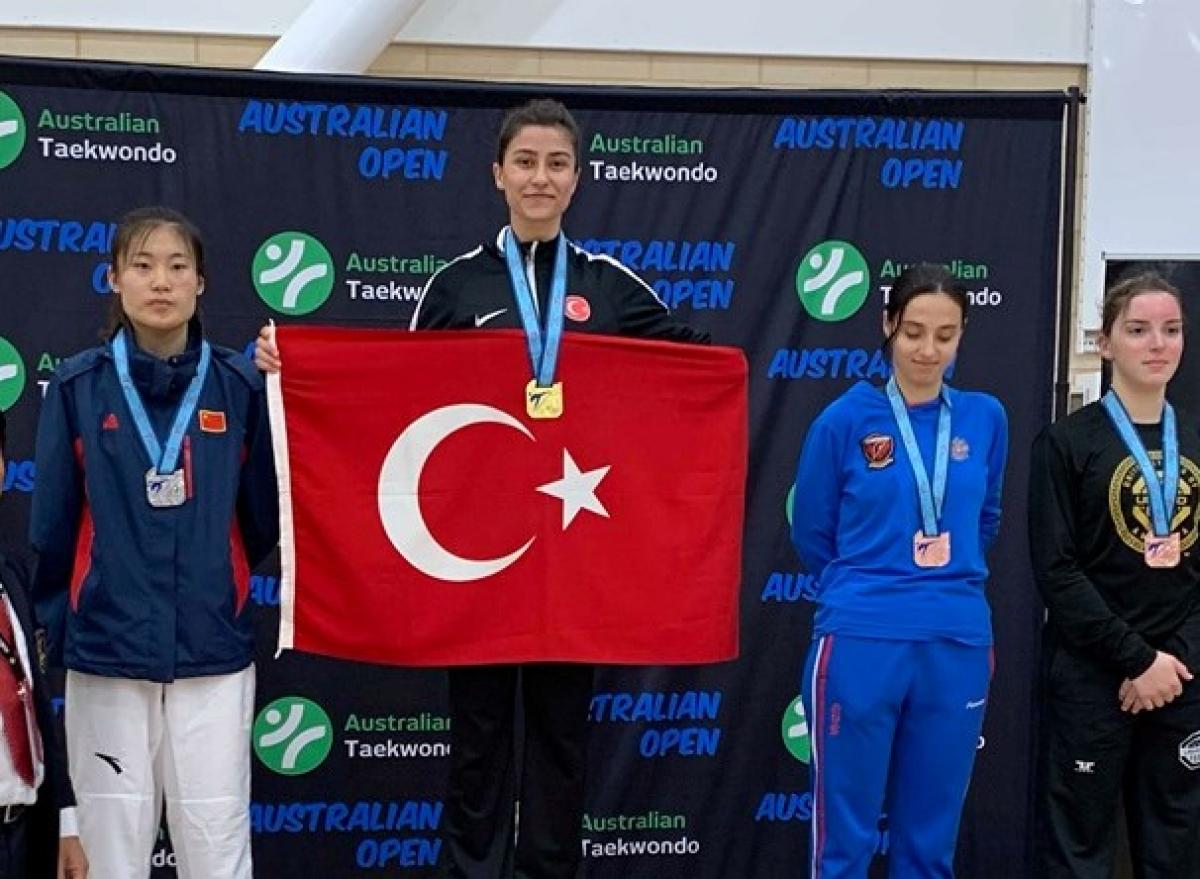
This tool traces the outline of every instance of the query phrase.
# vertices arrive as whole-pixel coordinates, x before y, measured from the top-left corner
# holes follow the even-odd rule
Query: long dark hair
[[[202,280],[205,276],[204,248],[201,236],[194,224],[179,212],[165,206],[148,206],[131,210],[119,220],[112,246],[111,263],[114,275],[119,272],[129,258],[130,254],[139,250],[149,236],[162,227],[171,227],[179,234],[187,248],[195,266],[197,274]],[[117,293],[111,293],[106,324],[102,332],[102,338],[109,339],[121,328],[129,328],[129,320],[123,309],[121,298]]]
[[[497,154],[497,164],[503,165],[506,152],[512,140],[524,127],[534,126],[559,127],[565,131],[571,142],[575,164],[578,168],[581,142],[580,129],[575,119],[562,102],[548,98],[538,98],[530,101],[509,111],[502,121],[498,137]]]
[[[885,309],[885,315],[892,329],[885,341],[885,348],[889,348],[899,330],[907,306],[914,297],[926,294],[940,294],[949,296],[959,307],[965,325],[969,297],[964,283],[943,265],[934,263],[917,263],[906,268],[896,280],[891,289]]]

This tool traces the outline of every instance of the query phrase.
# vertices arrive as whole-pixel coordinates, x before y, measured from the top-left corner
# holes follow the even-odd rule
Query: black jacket
[[[28,580],[21,564],[0,554],[0,582],[8,596],[24,634],[31,667],[27,672],[32,676],[37,719],[43,742],[45,770],[37,801],[27,816],[29,877],[54,877],[56,873],[60,810],[75,805],[75,796],[71,786],[61,728],[53,710],[50,692],[37,643],[36,626],[28,591]]]
[[[708,334],[676,321],[652,289],[634,273],[612,257],[590,253],[573,244],[568,244],[567,293],[565,330],[674,341],[708,343]],[[431,277],[413,315],[411,329],[521,328],[502,246],[501,234],[494,239],[454,259]],[[542,310],[548,297],[556,249],[555,242],[534,242],[520,245],[528,275],[532,266],[535,283],[532,290]]]
[[[1149,569],[1143,559],[1144,540],[1150,524],[1139,470],[1101,403],[1093,403],[1045,428],[1034,442],[1031,460],[1029,499],[1029,534],[1033,569],[1046,605],[1051,632],[1065,647],[1131,679],[1150,667],[1157,649],[1172,653],[1194,671],[1200,671],[1200,463],[1200,434],[1186,413],[1177,413],[1181,468],[1177,505],[1172,515],[1172,529],[1180,534],[1183,557],[1177,568]],[[1136,426],[1153,460],[1160,460],[1162,424]]]

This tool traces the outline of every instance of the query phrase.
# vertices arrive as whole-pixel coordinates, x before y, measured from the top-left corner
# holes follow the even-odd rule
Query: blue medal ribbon
[[[1139,469],[1146,483],[1153,529],[1156,537],[1167,537],[1171,532],[1171,513],[1174,509],[1180,474],[1180,458],[1174,410],[1170,403],[1164,401],[1162,420],[1163,471],[1161,483],[1144,445],[1124,406],[1113,391],[1109,390],[1102,399],[1102,404]]]
[[[939,523],[944,505],[948,476],[951,418],[950,406],[945,385],[940,390],[940,405],[935,452],[934,475],[932,486],[918,446],[904,399],[893,376],[885,387],[917,486],[924,536],[933,537],[939,534]]]
[[[112,347],[116,369],[124,396],[145,450],[158,474],[165,475],[175,471],[187,426],[197,406],[200,394],[211,360],[211,350],[207,341],[202,341],[199,365],[180,403],[164,448],[156,435],[130,373],[128,348],[124,328],[113,337]]]
[[[563,331],[566,288],[567,242],[565,235],[560,231],[556,240],[556,252],[544,331],[538,320],[537,302],[525,272],[515,234],[509,226],[503,232],[505,258],[522,325],[525,332],[534,376],[538,387],[547,388],[552,386]]]

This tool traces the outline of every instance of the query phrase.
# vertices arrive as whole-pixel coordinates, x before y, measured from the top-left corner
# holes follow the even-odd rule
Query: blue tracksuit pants
[[[872,639],[838,634],[821,636],[812,644],[806,665],[803,694],[812,737],[813,809],[810,876],[814,879],[865,879],[872,858],[881,847],[881,816],[887,817],[889,876],[893,879],[951,878],[959,823],[981,729],[991,672],[991,648],[942,640],[920,641]]]

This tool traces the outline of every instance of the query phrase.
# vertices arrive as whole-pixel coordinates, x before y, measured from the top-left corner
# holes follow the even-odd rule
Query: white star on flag
[[[608,512],[596,496],[596,489],[610,469],[611,465],[592,470],[581,472],[569,452],[564,448],[563,455],[563,478],[540,486],[536,490],[560,499],[563,504],[563,527],[564,532],[580,511],[586,509],[600,516],[609,517]]]

